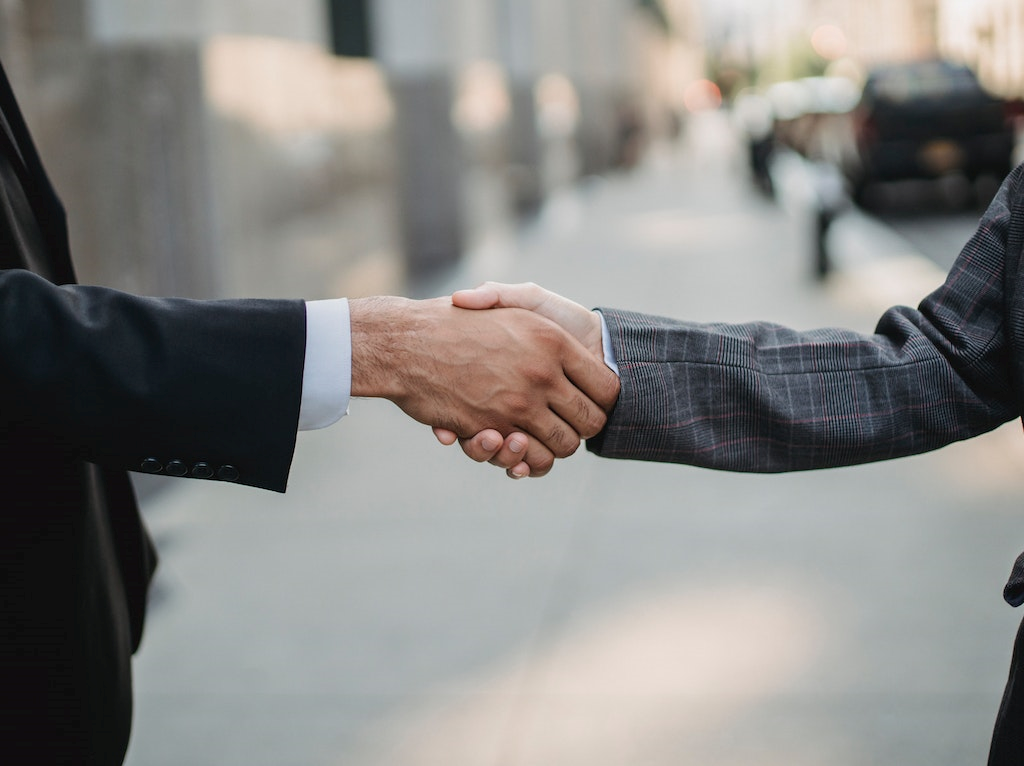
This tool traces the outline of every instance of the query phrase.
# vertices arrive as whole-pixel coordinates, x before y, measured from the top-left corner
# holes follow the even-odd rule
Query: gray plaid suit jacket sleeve
[[[920,453],[988,431],[1020,414],[1024,325],[1024,281],[1019,264],[1024,230],[1024,172],[1020,167],[1008,177],[942,285],[915,309],[895,307],[885,313],[871,336],[835,328],[801,332],[770,324],[696,324],[632,312],[603,309],[621,374],[621,395],[604,431],[587,446],[602,456],[684,463],[733,471],[776,472],[855,464]]]

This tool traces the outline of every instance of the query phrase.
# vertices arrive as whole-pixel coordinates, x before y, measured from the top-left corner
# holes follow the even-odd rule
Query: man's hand
[[[352,336],[352,395],[389,398],[416,420],[463,439],[475,438],[479,447],[489,446],[488,431],[503,440],[499,450],[518,455],[536,475],[547,471],[554,458],[572,455],[582,439],[599,433],[618,394],[618,380],[612,372],[573,336],[542,315],[516,308],[488,311],[466,311],[445,298],[422,302],[399,298],[371,298],[350,300]],[[505,444],[505,438],[516,432],[532,437]]]
[[[512,285],[488,282],[475,289],[458,291],[452,295],[453,305],[469,309],[522,308],[535,312],[554,322],[574,336],[599,359],[604,360],[600,319],[595,313],[570,300],[531,283]],[[480,463],[485,461],[506,469],[511,478],[546,475],[555,456],[546,452],[544,445],[522,433],[514,433],[501,440],[499,434],[493,431],[483,431],[468,439],[459,439],[463,452]],[[435,427],[434,434],[442,444],[450,445],[456,441],[457,434]],[[549,467],[541,472],[534,469],[534,462],[539,462]],[[530,460],[523,460],[524,452],[531,456]]]
[[[599,317],[592,311],[577,303],[532,283],[506,284],[487,282],[477,288],[457,291],[452,296],[453,305],[468,309],[517,308],[529,310],[550,320],[575,337],[598,358],[603,358],[601,323]]]

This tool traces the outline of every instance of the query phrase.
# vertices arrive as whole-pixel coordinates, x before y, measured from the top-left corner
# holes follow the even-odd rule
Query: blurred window
[[[944,99],[950,96],[972,94],[979,91],[980,87],[972,72],[965,66],[936,61],[896,67],[875,72],[869,80],[867,90],[878,99],[893,102],[902,102],[929,99]]]
[[[332,52],[337,56],[368,58],[373,56],[369,6],[370,0],[328,0],[329,20]]]

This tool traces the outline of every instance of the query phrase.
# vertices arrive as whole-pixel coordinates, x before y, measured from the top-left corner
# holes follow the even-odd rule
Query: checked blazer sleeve
[[[924,299],[917,310],[896,306],[885,313],[870,336],[836,328],[801,332],[770,324],[695,324],[632,312],[602,309],[620,370],[622,393],[604,431],[587,446],[601,456],[684,463],[732,471],[777,472],[857,464],[925,452],[990,430],[1020,414],[1022,300],[1019,269],[1024,208],[1024,184],[1020,168],[1007,179],[941,287]]]

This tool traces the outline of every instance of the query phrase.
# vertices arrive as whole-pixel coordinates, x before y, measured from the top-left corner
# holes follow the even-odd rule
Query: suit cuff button
[[[212,467],[207,463],[203,462],[199,462],[194,465],[191,472],[192,477],[199,479],[209,479],[213,477],[214,471]]]
[[[168,462],[165,470],[168,475],[176,477],[181,477],[187,475],[189,471],[185,463],[179,460],[173,460]]]
[[[140,468],[142,472],[149,474],[156,474],[163,471],[163,465],[156,458],[146,458],[141,464]]]
[[[239,471],[234,466],[228,465],[224,465],[219,468],[217,472],[217,478],[222,481],[231,482],[235,482],[239,480],[240,476]]]

